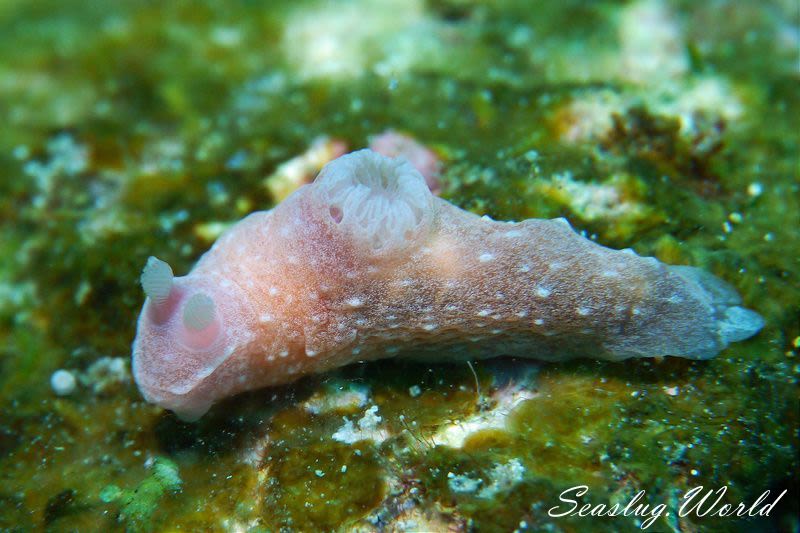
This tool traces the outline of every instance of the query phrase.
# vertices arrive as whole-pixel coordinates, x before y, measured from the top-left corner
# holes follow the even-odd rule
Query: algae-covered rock
[[[99,496],[103,503],[119,502],[119,513],[118,520],[124,523],[127,531],[147,531],[153,529],[152,517],[154,513],[165,496],[179,492],[182,484],[177,465],[170,460],[163,457],[157,457],[149,461],[150,475],[134,488],[130,489],[122,489],[114,485],[109,485],[102,489]]]

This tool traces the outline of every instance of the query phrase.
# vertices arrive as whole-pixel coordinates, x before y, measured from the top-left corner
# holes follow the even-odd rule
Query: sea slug
[[[313,183],[303,186],[271,211],[253,213],[224,233],[186,277],[174,277],[168,264],[151,256],[140,278],[146,297],[133,346],[133,373],[145,398],[191,421],[203,415],[214,402],[243,391],[293,381],[304,375],[327,370],[353,362],[402,355],[432,359],[470,359],[510,354],[553,361],[582,356],[613,360],[669,355],[698,359],[711,358],[730,343],[750,337],[764,325],[759,315],[742,307],[735,291],[714,276],[692,267],[666,265],[628,250],[614,251],[579,236],[564,219],[500,222],[466,212],[432,194],[421,174],[406,160],[388,158],[367,149],[345,155],[327,164]]]

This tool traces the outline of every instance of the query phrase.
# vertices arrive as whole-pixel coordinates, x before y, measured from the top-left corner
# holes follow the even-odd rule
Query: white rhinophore
[[[147,261],[140,278],[141,284],[146,296],[158,304],[164,303],[168,298],[172,289],[174,274],[169,264],[151,255]]]

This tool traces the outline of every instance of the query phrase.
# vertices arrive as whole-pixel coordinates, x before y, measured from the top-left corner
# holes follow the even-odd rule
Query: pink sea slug
[[[711,358],[730,343],[753,336],[764,324],[757,314],[740,306],[737,294],[722,281],[696,268],[669,265],[625,251],[610,250],[578,235],[564,219],[498,222],[466,212],[432,194],[420,173],[409,162],[363,150],[342,156],[328,164],[312,184],[303,186],[271,211],[253,213],[224,233],[186,277],[174,277],[169,265],[151,256],[141,277],[146,297],[133,347],[133,373],[145,398],[190,421],[199,418],[218,400],[246,390],[290,382],[306,374],[326,371],[353,362],[402,355],[440,359],[467,359],[511,355],[554,361],[580,356],[611,360],[669,355],[698,359]]]

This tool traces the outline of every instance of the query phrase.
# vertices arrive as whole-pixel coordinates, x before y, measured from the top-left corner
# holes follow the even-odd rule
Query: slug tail
[[[740,306],[741,300],[737,292],[728,284],[711,274],[699,268],[683,266],[670,266],[671,270],[689,282],[695,284],[705,293],[705,297],[714,311],[715,328],[717,349],[701,351],[691,356],[700,359],[704,359],[712,357],[731,343],[747,339],[758,333],[764,327],[764,320],[758,313]]]

